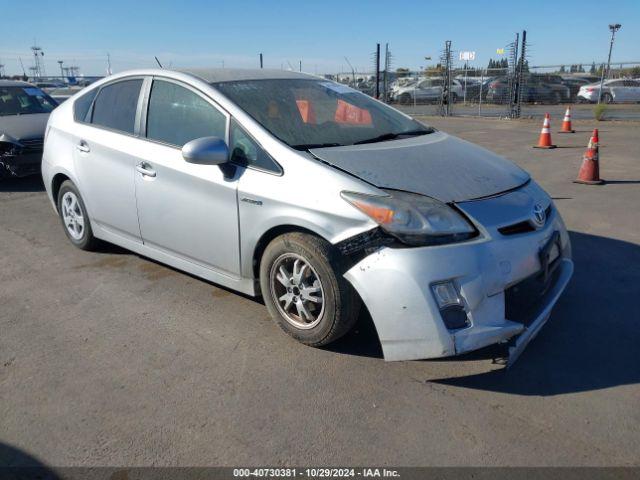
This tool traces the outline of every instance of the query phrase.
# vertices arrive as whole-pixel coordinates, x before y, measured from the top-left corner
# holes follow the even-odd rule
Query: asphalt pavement
[[[495,348],[452,359],[388,363],[382,359],[374,328],[364,313],[355,331],[330,348],[316,349],[298,344],[280,331],[261,303],[115,247],[88,254],[70,245],[38,179],[0,180],[0,462],[17,464],[29,457],[53,466],[324,465],[439,465],[575,466],[640,465],[640,317],[637,304],[640,292],[640,172],[637,122],[602,122],[600,126],[602,187],[573,184],[593,122],[576,122],[574,135],[554,136],[557,150],[534,150],[540,122],[433,118],[422,120],[509,157],[529,171],[553,197],[570,230],[576,268],[574,277],[547,325],[508,372],[493,363]]]

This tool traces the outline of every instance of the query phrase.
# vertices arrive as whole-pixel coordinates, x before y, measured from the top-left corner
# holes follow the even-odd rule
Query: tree
[[[562,65],[559,70],[559,73],[566,73],[566,70],[564,65]]]
[[[591,74],[595,74],[596,72],[596,66],[595,62],[593,62],[589,72]]]

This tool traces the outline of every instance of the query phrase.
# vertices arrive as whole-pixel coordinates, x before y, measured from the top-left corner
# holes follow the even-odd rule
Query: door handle
[[[144,176],[152,177],[156,177],[156,173],[154,169],[149,164],[145,162],[138,163],[135,168],[138,172]]]
[[[83,140],[78,144],[76,146],[77,150],[86,153],[90,152],[90,148],[87,143]]]

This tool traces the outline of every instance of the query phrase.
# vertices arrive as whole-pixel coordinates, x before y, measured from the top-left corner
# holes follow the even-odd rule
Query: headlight
[[[413,246],[438,244],[454,242],[465,240],[476,235],[476,230],[464,217],[453,208],[441,202],[425,196],[398,191],[389,191],[389,196],[375,196],[349,192],[341,192],[342,197],[371,218],[384,230],[406,244]]]

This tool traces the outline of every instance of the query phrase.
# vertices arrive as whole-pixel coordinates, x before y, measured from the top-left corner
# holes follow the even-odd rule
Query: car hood
[[[38,114],[15,115],[5,116],[0,116],[0,140],[2,140],[2,135],[7,136],[16,140],[36,138],[42,138],[44,135],[49,113],[40,113]]]
[[[498,194],[521,186],[530,179],[529,174],[509,161],[485,149],[442,132],[434,133],[406,139],[351,146],[311,149],[310,153],[325,162],[380,188],[396,189],[425,195],[447,203],[465,201]]]

